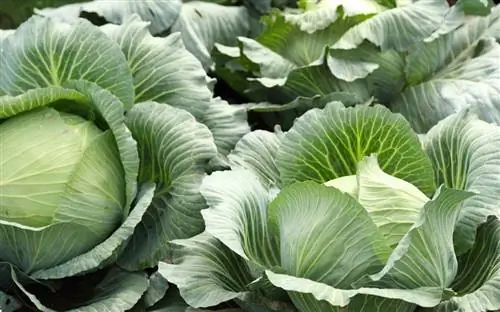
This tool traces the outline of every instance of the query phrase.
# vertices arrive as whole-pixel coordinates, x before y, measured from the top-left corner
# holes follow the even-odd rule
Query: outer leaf
[[[217,238],[226,246],[243,258],[264,267],[272,267],[279,264],[278,244],[277,237],[270,233],[267,224],[267,207],[271,196],[267,187],[253,172],[241,169],[232,171],[214,172],[203,180],[201,191],[210,207],[202,212],[206,227],[206,231]]]
[[[206,69],[210,68],[212,64],[210,53],[216,43],[232,46],[237,44],[237,37],[242,36],[250,36],[252,32],[252,23],[249,11],[244,6],[225,6],[208,2],[192,1],[183,4],[180,15],[171,28],[171,33],[180,32],[187,49],[197,57]]]
[[[429,201],[423,208],[419,219],[400,242],[392,254],[383,270],[371,276],[373,282],[370,286],[379,288],[395,286],[404,290],[411,290],[424,287],[436,287],[443,291],[449,287],[456,275],[458,266],[453,245],[453,233],[460,209],[460,203],[473,195],[473,193],[449,189],[441,187],[433,200]],[[415,303],[423,307],[431,307],[439,303],[434,300],[417,300],[400,297],[399,299]]]
[[[151,102],[145,102],[136,105],[128,112],[126,122],[132,134],[138,143],[141,162],[139,180],[153,182],[158,185],[153,201],[142,221],[141,226],[136,231],[119,262],[120,266],[129,269],[145,268],[154,266],[158,260],[165,256],[168,249],[167,242],[173,239],[190,237],[201,232],[204,226],[200,210],[206,207],[205,202],[199,191],[200,184],[204,174],[204,168],[210,159],[216,155],[216,148],[210,131],[204,126],[196,122],[193,116],[186,111],[163,104]]]
[[[245,135],[236,145],[234,149],[228,157],[231,165],[231,169],[243,168],[251,171],[262,179],[263,183],[270,183],[276,185],[280,185],[279,174],[275,161],[275,157],[282,137],[282,133],[274,133],[261,130],[257,130]]]
[[[140,21],[138,15],[133,15],[120,26],[108,25],[101,28],[107,35],[119,44],[129,63],[134,78],[135,94],[135,102],[152,101],[163,103],[189,111],[201,122],[208,126],[214,136],[216,145],[222,155],[227,155],[242,135],[249,131],[249,127],[246,121],[246,114],[241,107],[229,106],[227,102],[220,99],[212,99],[212,94],[208,85],[205,72],[197,59],[187,51],[179,34],[173,34],[165,38],[152,37],[147,30],[148,23]]]
[[[34,11],[39,15],[57,18],[67,22],[73,23],[77,20],[79,16],[90,13],[95,13],[109,22],[116,24],[122,24],[132,15],[137,14],[142,20],[150,22],[149,30],[154,34],[159,34],[169,29],[178,17],[183,2],[179,0],[174,0],[164,1],[160,0],[142,1],[136,1],[116,2],[105,0],[95,0],[90,2],[70,4],[54,8],[47,8]]]
[[[423,288],[407,290],[403,289],[364,288],[354,289],[338,289],[326,284],[317,282],[309,279],[282,274],[273,273],[272,271],[266,271],[266,274],[272,283],[291,292],[294,304],[302,311],[308,312],[319,311],[343,312],[339,307],[344,307],[352,301],[354,307],[353,311],[357,312],[356,308],[359,308],[360,301],[357,298],[368,296],[381,296],[373,298],[380,303],[390,305],[406,306],[402,304],[397,304],[402,300],[420,302],[433,302],[437,305],[440,301],[442,296],[442,290],[435,288]],[[346,306],[348,310],[351,311],[350,306]],[[373,305],[367,308],[373,308]]]
[[[173,251],[172,264],[160,263],[159,272],[180,289],[180,294],[187,303],[195,308],[214,306],[241,296],[249,290],[247,286],[253,280],[245,261],[214,237],[205,232],[189,239],[173,241]]]
[[[441,312],[454,311],[472,312],[479,311],[495,311],[500,309],[500,222],[498,218],[490,217],[487,221],[478,228],[476,243],[469,252],[459,259],[459,272],[451,287],[458,293],[458,296],[451,298],[432,310]]]
[[[96,287],[96,295],[86,302],[80,304],[72,309],[68,310],[74,312],[91,312],[95,311],[112,312],[121,312],[126,311],[134,306],[140,299],[148,287],[148,279],[144,273],[132,273],[119,270],[111,270],[101,282]],[[18,287],[40,311],[47,312],[53,312],[56,311],[48,307],[38,300],[36,296],[28,291],[19,281],[13,271],[12,278]]]
[[[475,19],[453,33],[439,38],[435,41],[418,47],[407,58],[407,75],[410,85],[402,94],[391,103],[394,110],[400,112],[409,119],[414,129],[421,133],[426,132],[439,121],[452,114],[466,108],[470,108],[478,114],[484,120],[500,124],[500,87],[500,64],[498,60],[500,56],[500,45],[493,40],[491,36],[499,38],[500,24],[500,7],[496,7],[488,17]]]
[[[279,232],[280,244],[281,267],[290,275],[308,278],[312,280],[342,288],[348,288],[365,274],[373,274],[381,268],[390,251],[383,237],[367,212],[354,198],[335,189],[311,182],[298,182],[283,189],[269,206],[269,214],[272,222]]]
[[[473,115],[466,112],[462,112],[451,116],[442,121],[428,132],[424,142],[426,152],[430,157],[436,170],[436,177],[439,183],[451,188],[459,189],[478,193],[479,194],[465,201],[460,212],[459,222],[456,229],[454,242],[458,253],[462,254],[470,248],[476,239],[476,231],[478,226],[486,221],[489,215],[500,217],[500,208],[498,200],[500,196],[500,127],[479,120]]]
[[[208,108],[212,95],[207,85],[205,72],[197,60],[186,50],[179,34],[173,34],[165,38],[152,37],[147,28],[148,23],[141,21],[137,15],[133,15],[124,21],[123,26],[107,25],[100,28],[113,40],[117,42],[126,57],[134,79],[135,103],[146,101],[153,101],[167,104],[184,109],[190,112],[197,118],[203,117],[205,112]]]
[[[149,278],[150,283],[148,288],[143,297],[145,307],[150,307],[154,305],[164,297],[169,287],[168,281],[158,272],[154,272]]]
[[[390,49],[401,51],[405,50],[415,43],[420,41],[430,36],[440,25],[445,16],[448,12],[449,8],[445,1],[437,0],[422,0],[406,6],[385,11],[378,14],[374,17],[348,30],[345,35],[332,47],[338,49],[352,49],[360,45],[363,40],[367,40],[378,46],[384,51]]]
[[[404,180],[414,185],[426,194],[432,194],[435,188],[432,166],[429,159],[422,150],[419,139],[402,116],[392,113],[387,109],[381,106],[371,107],[358,106],[353,108],[344,108],[339,102],[328,104],[323,110],[312,109],[298,119],[293,127],[285,136],[277,154],[276,159],[283,183],[288,184],[298,181],[312,180],[321,183],[340,177],[355,174],[357,165],[364,157],[376,153],[381,170],[389,174]]]
[[[72,26],[50,19],[34,16],[22,25],[13,35],[8,37],[1,42],[0,55],[0,92],[11,95],[18,95],[32,89],[64,84],[69,80],[78,79],[90,81],[109,91],[122,101],[125,107],[131,107],[133,99],[132,77],[123,55],[117,46],[87,21],[81,20]]]
[[[146,209],[151,202],[155,188],[150,184],[145,184],[137,196],[137,202],[134,208],[126,220],[109,238],[86,253],[76,256],[57,266],[50,268],[46,268],[32,273],[31,276],[37,279],[57,279],[89,272],[101,268],[106,265],[115,260],[116,255],[122,250],[134,232],[134,229],[140,224],[142,216],[146,213]],[[55,250],[59,250],[56,245],[39,247],[42,250],[46,250],[53,253]],[[52,242],[49,241],[44,244],[52,243],[53,244],[59,242],[53,239]],[[16,243],[21,245],[19,238]]]
[[[201,122],[207,126],[211,131],[219,152],[223,156],[225,161],[225,156],[229,154],[231,150],[233,150],[238,141],[246,134],[250,131],[250,127],[247,121],[247,113],[244,106],[238,105],[231,105],[219,98],[217,98],[212,100],[207,110],[201,119]]]

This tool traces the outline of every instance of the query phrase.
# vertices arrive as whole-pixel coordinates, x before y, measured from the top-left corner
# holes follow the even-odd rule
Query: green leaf
[[[14,34],[1,41],[0,58],[0,67],[4,70],[0,71],[0,92],[10,95],[19,95],[31,89],[62,85],[67,81],[76,79],[90,81],[107,90],[117,97],[127,108],[132,105],[134,96],[133,91],[131,74],[124,57],[119,48],[95,27],[85,20],[80,20],[73,26],[50,19],[34,16],[18,28]]]
[[[390,252],[385,240],[367,212],[354,198],[341,192],[335,188],[331,188],[311,182],[298,182],[282,189],[276,198],[271,203],[268,209],[270,221],[279,230],[281,267],[287,273],[297,277],[304,277],[319,282],[339,287],[346,288],[366,274],[373,274],[381,269]]]
[[[143,216],[146,212],[147,207],[151,203],[155,188],[153,184],[145,184],[141,188],[137,196],[137,201],[130,214],[122,225],[104,241],[87,252],[76,256],[61,264],[53,267],[44,267],[40,270],[32,273],[31,276],[37,279],[47,280],[50,279],[58,279],[90,272],[103,267],[114,261],[117,255],[124,247],[140,223]],[[41,251],[48,254],[54,254],[54,250],[61,250],[57,246],[61,244],[59,240],[53,239],[59,234],[51,235],[44,235],[37,234],[32,236],[44,241],[44,244],[35,245],[37,240],[32,240],[33,244]],[[19,246],[22,246],[22,237],[28,237],[29,232],[23,231],[16,240],[10,240]],[[85,237],[80,235],[74,235],[78,238]],[[82,243],[81,238],[78,243]],[[5,250],[3,246],[0,250]],[[70,224],[69,226],[75,226]],[[2,251],[2,257],[4,256]]]
[[[500,46],[491,36],[500,38],[497,33],[500,29],[500,7],[496,7],[489,16],[482,18],[476,17],[453,33],[441,37],[432,42],[419,45],[407,56],[407,64],[406,73],[409,84],[401,94],[390,103],[393,110],[402,114],[409,120],[415,130],[420,133],[424,133],[441,120],[454,113],[467,108],[477,113],[484,120],[495,123],[500,124],[500,91],[498,87],[500,79],[500,66],[498,62],[500,55]]]
[[[244,6],[225,6],[208,2],[192,1],[183,4],[180,15],[176,22],[172,25],[170,33],[180,32],[187,49],[202,63],[205,69],[210,68],[213,62],[210,55],[215,43],[233,46],[237,44],[237,37],[242,36],[249,36],[257,31],[255,26],[257,21],[252,22],[249,11]]]
[[[143,297],[145,307],[150,307],[154,305],[164,297],[166,293],[169,288],[168,280],[164,277],[157,271],[152,274],[149,278],[149,286]]]
[[[270,183],[274,185],[280,185],[279,172],[275,162],[275,158],[280,142],[282,135],[281,133],[276,133],[260,130],[255,130],[245,135],[236,145],[234,149],[228,156],[232,170],[239,168],[246,169],[251,171],[262,179],[263,183]]]
[[[270,190],[252,171],[239,169],[231,171],[215,172],[203,180],[201,191],[209,207],[202,212],[207,232],[216,237],[225,245],[244,259],[264,267],[272,267],[279,264],[279,244],[276,237],[269,231],[267,223],[267,206],[271,198]]]
[[[178,0],[174,0],[164,1],[160,0],[140,1],[115,2],[106,0],[95,0],[89,2],[70,4],[54,8],[35,9],[35,14],[56,18],[71,23],[77,22],[79,16],[88,16],[88,13],[94,13],[109,22],[115,24],[123,24],[132,15],[137,14],[141,20],[149,22],[149,30],[154,35],[162,33],[170,28],[177,19],[181,9],[182,1]]]
[[[325,185],[335,187],[355,197],[360,204],[367,210],[374,223],[378,226],[380,230],[386,238],[388,244],[395,247],[419,217],[420,211],[429,198],[413,185],[403,180],[399,179],[387,174],[380,169],[375,154],[363,159],[358,165],[357,175],[342,177],[325,183]],[[354,181],[347,180],[349,178]]]
[[[216,155],[216,148],[210,131],[203,125],[197,122],[193,116],[184,110],[166,105],[153,102],[143,102],[136,105],[128,112],[126,122],[135,139],[138,143],[141,162],[139,181],[148,181],[158,184],[153,201],[142,221],[124,252],[119,260],[119,265],[130,270],[155,266],[158,260],[166,256],[168,249],[168,240],[190,237],[203,231],[204,225],[200,210],[206,207],[205,201],[200,193],[199,187],[204,175],[204,169],[210,159]]]
[[[196,308],[214,306],[241,296],[249,291],[247,285],[251,283],[253,279],[245,261],[214,237],[206,232],[188,239],[173,241],[173,251],[172,264],[160,263],[158,272],[179,288],[181,296],[189,305]]]
[[[382,51],[393,49],[400,51],[404,51],[414,44],[430,36],[441,24],[449,9],[448,5],[445,1],[439,0],[421,0],[406,6],[385,11],[380,13],[364,22],[357,25],[348,30],[333,47],[336,49],[353,49],[360,45],[364,39],[380,47]]]
[[[250,131],[250,127],[247,121],[247,113],[245,107],[238,105],[231,105],[225,101],[219,98],[215,98],[211,102],[207,110],[201,119],[201,122],[209,128],[213,136],[219,153],[225,162],[227,162],[226,157],[235,147],[235,146],[242,137]]]
[[[443,184],[447,187],[479,193],[462,203],[459,220],[455,233],[454,243],[458,254],[462,254],[472,246],[476,238],[476,231],[478,226],[486,221],[489,215],[500,217],[500,209],[498,201],[500,197],[500,127],[480,120],[475,116],[467,112],[463,112],[446,118],[428,132],[424,140],[425,150],[435,166],[436,178],[439,184]]]
[[[476,242],[472,249],[466,254],[459,258],[459,269],[458,274],[452,285],[453,290],[457,292],[457,296],[451,297],[432,310],[437,312],[458,311],[468,312],[483,311],[495,311],[500,309],[500,224],[499,218],[491,217],[478,228]]]
[[[420,217],[401,241],[391,255],[384,268],[379,272],[370,276],[372,282],[362,287],[390,288],[395,286],[410,293],[414,289],[426,287],[439,289],[443,292],[449,288],[457,273],[458,265],[453,244],[453,234],[460,210],[460,203],[471,197],[473,193],[450,189],[441,186],[432,201],[427,202],[422,209]],[[433,300],[422,300],[400,297],[394,297],[426,307],[431,307],[440,303]]]
[[[381,106],[370,107],[358,106],[351,108],[345,108],[338,102],[328,104],[324,109],[312,109],[298,119],[290,131],[286,133],[276,157],[276,162],[280,171],[282,182],[287,185],[297,181],[305,181],[310,180],[322,183],[337,178],[356,174],[357,164],[366,156],[377,154],[378,161],[381,169],[386,173],[413,184],[426,194],[431,195],[435,189],[433,169],[430,161],[422,150],[418,137],[412,130],[406,120],[400,115],[391,113],[388,109]]]
[[[343,307],[352,302],[355,308],[359,306],[359,299],[368,296],[379,303],[383,303],[388,305],[397,304],[401,301],[401,298],[409,303],[413,301],[420,302],[433,302],[437,305],[440,301],[442,296],[442,290],[435,288],[421,288],[408,290],[391,288],[390,289],[378,288],[339,289],[326,284],[307,279],[284,274],[279,274],[268,270],[266,274],[272,283],[277,286],[287,290],[292,298],[294,305],[298,307],[300,311],[312,312],[317,311],[322,311],[343,312],[339,307]],[[351,311],[349,305],[347,310]],[[372,296],[382,296],[373,298]],[[374,308],[370,305],[369,308]]]
[[[140,299],[148,287],[149,283],[145,274],[136,272],[132,273],[115,269],[108,272],[104,279],[95,287],[95,295],[90,299],[84,303],[80,303],[70,310],[76,312],[90,312],[94,311],[113,312],[123,312],[133,307]],[[43,312],[53,312],[56,311],[48,307],[37,298],[36,295],[27,290],[19,281],[13,270],[12,272],[12,278],[20,290],[26,295],[36,308]]]
[[[207,85],[206,74],[196,58],[187,51],[179,34],[173,34],[165,38],[152,37],[147,28],[148,23],[141,21],[137,15],[133,15],[124,21],[123,25],[106,25],[100,28],[105,33],[120,46],[122,52],[126,57],[133,76],[133,81],[135,92],[135,103],[147,101],[153,101],[166,104],[187,110],[197,118],[202,118],[209,105],[212,95]]]
[[[51,267],[70,260],[76,256],[92,248],[95,243],[95,234],[85,226],[69,222],[61,222],[42,227],[29,227],[16,223],[0,220],[0,246],[2,259],[17,266],[26,273],[31,273],[38,270]],[[67,237],[67,233],[74,233],[75,237]],[[89,237],[88,241],[82,241],[80,237]],[[61,244],[65,245],[64,249],[58,248]],[[22,246],[22,250],[18,249]]]

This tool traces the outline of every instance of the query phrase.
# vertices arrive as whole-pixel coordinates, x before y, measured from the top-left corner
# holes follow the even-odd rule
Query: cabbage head
[[[500,306],[500,127],[481,120],[469,111],[462,111],[445,118],[424,135],[417,135],[405,118],[380,105],[348,107],[339,102],[331,102],[322,109],[311,109],[298,119],[288,132],[255,131],[243,137],[229,157],[233,169],[213,173],[204,179],[201,190],[210,207],[201,211],[207,226],[204,232],[192,238],[175,240],[173,264],[163,264],[160,269],[168,280],[176,284],[186,302],[195,307],[210,307],[234,298],[244,308],[248,298],[260,298],[254,301],[302,312],[449,311],[475,312],[496,311]]]

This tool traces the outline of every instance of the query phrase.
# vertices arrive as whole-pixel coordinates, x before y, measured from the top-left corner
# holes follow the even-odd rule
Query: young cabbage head
[[[29,233],[30,239],[19,239],[16,249],[3,254],[10,262],[26,271],[57,265],[87,251],[107,238],[122,222],[125,204],[125,191],[124,172],[114,137],[110,130],[103,131],[94,122],[75,115],[61,112],[53,108],[45,107],[16,115],[0,124],[1,167],[0,182],[0,220],[5,221],[0,224],[0,231],[15,231],[19,235]],[[54,247],[53,252],[49,254],[28,251],[34,248],[41,249]]]

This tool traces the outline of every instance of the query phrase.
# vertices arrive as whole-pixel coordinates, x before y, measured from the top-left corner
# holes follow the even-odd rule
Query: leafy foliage
[[[428,312],[500,312],[500,33],[500,8],[488,0],[397,0],[306,0],[114,1],[95,0],[58,6],[58,1],[39,3],[32,17],[21,24],[23,13],[15,16],[19,28],[0,31],[0,311],[39,311],[224,312]]]

